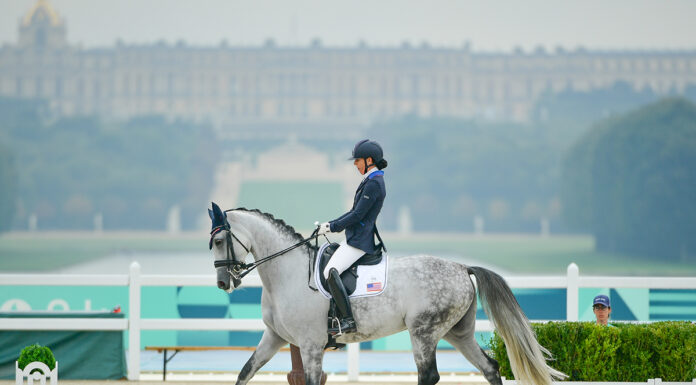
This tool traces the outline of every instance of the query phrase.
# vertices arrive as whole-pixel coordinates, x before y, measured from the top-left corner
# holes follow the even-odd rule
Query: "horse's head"
[[[241,279],[240,274],[245,264],[245,257],[249,253],[250,243],[246,232],[241,230],[234,231],[227,218],[226,212],[222,211],[217,204],[212,203],[212,209],[207,210],[212,222],[212,229],[210,235],[209,247],[213,252],[215,259],[214,265],[217,271],[217,285],[220,289],[230,292],[241,284]],[[233,287],[229,284],[231,280]]]

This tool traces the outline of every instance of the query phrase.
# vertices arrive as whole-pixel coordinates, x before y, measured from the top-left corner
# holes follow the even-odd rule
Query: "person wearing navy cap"
[[[593,301],[593,311],[596,317],[596,323],[600,325],[607,326],[614,326],[607,323],[611,313],[611,306],[609,297],[605,295],[597,295]]]
[[[329,333],[334,334],[355,332],[357,328],[346,291],[339,275],[366,253],[372,254],[384,247],[380,239],[379,246],[375,244],[374,236],[380,237],[376,227],[376,219],[382,207],[386,194],[383,169],[387,167],[387,162],[384,158],[382,148],[377,142],[367,139],[358,142],[353,149],[351,160],[364,179],[357,188],[352,209],[347,213],[332,221],[323,223],[319,227],[319,234],[345,231],[346,238],[335,252],[323,272],[336,305],[339,315],[339,325],[329,328]]]

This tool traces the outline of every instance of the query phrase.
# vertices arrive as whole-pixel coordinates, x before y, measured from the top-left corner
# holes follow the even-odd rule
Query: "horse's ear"
[[[216,203],[212,202],[211,201],[212,208],[213,218],[224,218],[224,216],[221,209],[220,208]]]
[[[211,202],[212,208],[212,214],[211,218],[213,223],[213,228],[218,226],[225,225],[227,221],[226,216],[217,204],[213,202]]]
[[[209,209],[207,210],[210,218],[212,221],[214,218],[213,211]]]

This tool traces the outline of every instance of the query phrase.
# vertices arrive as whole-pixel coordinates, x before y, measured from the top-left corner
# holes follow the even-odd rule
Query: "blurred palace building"
[[[318,41],[304,47],[279,47],[272,40],[258,47],[234,47],[222,42],[219,46],[195,47],[183,43],[140,45],[117,43],[114,47],[85,49],[69,44],[66,38],[66,25],[47,0],[40,0],[20,19],[18,43],[0,48],[0,96],[46,99],[54,113],[60,116],[94,114],[116,118],[155,114],[178,118],[210,121],[227,133],[257,137],[283,136],[288,127],[294,127],[297,133],[320,133],[328,127],[335,134],[343,128],[365,128],[373,121],[404,114],[449,116],[520,121],[529,121],[536,100],[545,92],[580,91],[609,87],[618,82],[626,82],[636,90],[650,89],[659,94],[683,92],[686,87],[696,84],[696,51],[590,51],[585,49],[502,53],[473,52],[468,45],[458,49],[426,46],[372,47],[362,44],[351,47],[325,47]]]

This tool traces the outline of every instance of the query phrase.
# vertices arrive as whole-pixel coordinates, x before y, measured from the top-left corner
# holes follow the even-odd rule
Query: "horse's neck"
[[[265,288],[271,290],[278,285],[287,288],[299,284],[306,285],[308,274],[308,255],[305,247],[300,247],[261,264],[257,268]],[[282,233],[268,221],[254,214],[246,213],[243,225],[250,234],[252,241],[252,252],[256,261],[285,249],[297,243],[297,240],[286,234]]]

